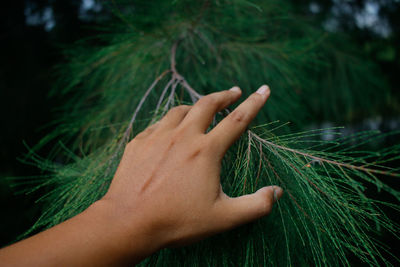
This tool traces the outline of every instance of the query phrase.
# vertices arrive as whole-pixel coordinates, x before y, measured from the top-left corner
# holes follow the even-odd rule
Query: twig
[[[171,79],[164,88],[158,102],[155,111],[156,109],[156,113],[158,111],[166,94],[166,93],[171,86],[174,81],[174,79]],[[153,124],[156,119],[156,116],[154,116],[150,123],[151,124]]]
[[[350,169],[362,171],[368,173],[373,173],[386,175],[390,176],[399,177],[400,175],[399,173],[393,173],[386,171],[379,170],[367,168],[346,163],[331,160],[320,157],[315,156],[298,150],[293,149],[273,143],[261,138],[253,132],[250,131],[251,135],[255,137],[257,140],[269,146],[272,146],[278,149],[279,149],[291,152],[295,154],[297,154],[305,156],[305,157],[313,159],[320,162],[325,162],[333,165],[340,166]]]
[[[176,66],[176,53],[177,47],[181,39],[178,39],[173,45],[171,49],[171,56],[170,60],[171,64],[171,71],[173,74],[173,79],[177,79],[188,92],[191,97],[192,101],[195,102],[203,96],[203,95],[200,94],[190,86],[183,76],[177,71]]]
[[[171,49],[170,65],[171,71],[175,74],[177,73],[176,66],[176,53],[177,47],[179,43],[181,40],[182,39],[178,39],[173,45]]]
[[[166,70],[157,77],[146,91],[135,110],[135,111],[131,119],[127,128],[124,133],[124,134],[119,142],[115,151],[108,161],[112,163],[117,156],[119,152],[122,147],[127,141],[131,132],[133,124],[137,116],[137,115],[141,108],[147,97],[160,80],[167,74],[171,71],[170,70]],[[111,164],[109,164],[109,166],[105,172],[106,177],[109,173],[111,169]]]
[[[177,84],[178,86],[179,81],[175,80],[175,83],[172,85],[170,94],[168,98],[167,102],[164,107],[162,114],[162,116],[166,113],[169,108],[169,107],[171,104],[171,102],[173,106],[174,99],[174,95],[176,90]]]
[[[141,99],[130,121],[128,127],[125,132],[122,140],[126,139],[129,135],[132,128],[134,122],[137,116],[137,115],[146,99],[150,93],[157,84],[166,74],[170,72],[170,70],[166,70],[159,76],[158,76],[147,90]]]
[[[146,91],[136,108],[132,116],[128,126],[119,142],[115,151],[108,161],[111,163],[105,173],[106,177],[110,172],[112,163],[115,159],[124,144],[128,141],[132,128],[137,116],[149,94],[155,87],[162,78],[166,75],[171,72],[172,76],[170,80],[164,88],[157,104],[156,111],[160,107],[163,100],[168,89],[172,86],[170,94],[168,100],[163,109],[163,114],[167,111],[170,106],[174,101],[174,96],[176,87],[180,84],[186,89],[194,103],[203,96],[193,89],[181,74],[177,71],[176,66],[176,53],[177,47],[179,43],[182,39],[182,37],[175,41],[171,49],[170,65],[170,69],[166,70],[157,77]],[[154,118],[151,122],[154,122]]]
[[[192,100],[196,100],[193,102],[195,102],[202,97],[204,96],[200,94],[190,86],[186,80],[181,76],[181,83],[184,88],[187,89],[188,92],[192,98]]]

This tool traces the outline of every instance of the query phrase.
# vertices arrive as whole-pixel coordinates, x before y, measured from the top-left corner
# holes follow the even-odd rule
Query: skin
[[[241,92],[238,87],[204,96],[193,106],[179,106],[172,109],[159,121],[139,134],[127,144],[121,161],[108,191],[105,196],[80,214],[56,226],[36,235],[0,250],[0,261],[3,266],[125,266],[137,263],[153,253],[165,247],[182,246],[233,228],[269,214],[275,201],[281,197],[284,191],[277,186],[269,186],[260,189],[255,193],[235,198],[228,197],[222,190],[220,182],[221,161],[227,150],[240,136],[265,103],[270,94],[268,86],[263,86],[250,96],[208,133],[206,131],[217,112],[229,106],[240,98]]]

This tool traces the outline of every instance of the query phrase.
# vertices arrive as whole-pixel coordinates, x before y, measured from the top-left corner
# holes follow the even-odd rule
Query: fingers
[[[221,158],[225,154],[226,150],[237,140],[257,114],[262,107],[264,105],[270,94],[270,90],[267,85],[263,85],[256,92],[251,95],[243,102],[232,112],[225,118],[212,130],[208,134],[211,141],[219,149]]]
[[[186,105],[182,105],[174,107],[173,108],[169,110],[167,114],[161,119],[160,124],[160,128],[167,129],[171,129],[177,127],[182,121],[190,110],[191,110],[192,106]]]
[[[237,101],[241,94],[239,87],[233,87],[231,89],[207,95],[202,98],[193,106],[182,105],[173,108],[163,117],[159,123],[153,124],[135,138],[140,138],[145,137],[152,133],[155,129],[171,129],[175,128],[180,124],[190,124],[190,129],[203,133],[207,130],[217,112]],[[211,140],[214,140],[216,145],[220,147],[221,154],[222,156],[229,147],[243,132],[264,104],[270,93],[268,86],[263,86],[252,95],[220,123],[209,133]]]
[[[172,108],[168,112],[161,120],[153,124],[148,127],[143,131],[137,135],[136,135],[135,139],[140,139],[145,138],[147,137],[157,129],[170,129],[174,128],[179,125],[191,108],[191,106],[185,105],[181,105]]]
[[[234,87],[229,90],[219,92],[210,94],[203,97],[195,104],[187,115],[182,124],[191,124],[190,128],[196,131],[204,133],[207,129],[211,123],[216,113],[226,107],[230,105],[239,99],[241,95],[241,91],[238,87]]]
[[[221,215],[221,217],[217,219],[221,222],[220,229],[223,230],[228,230],[243,224],[248,223],[254,220],[269,214],[271,211],[274,203],[282,197],[283,191],[279,186],[269,186],[260,189],[254,193],[235,198],[223,198],[216,203],[217,209],[216,213]]]
[[[134,139],[138,140],[139,139],[145,138],[151,134],[159,125],[160,122],[158,120],[157,122],[149,126],[144,130],[136,135]]]

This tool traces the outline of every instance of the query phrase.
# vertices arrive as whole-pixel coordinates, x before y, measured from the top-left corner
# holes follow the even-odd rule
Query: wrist
[[[110,200],[106,199],[102,199],[92,204],[85,212],[87,216],[94,218],[103,229],[108,232],[108,238],[104,241],[109,243],[110,249],[114,250],[121,262],[132,263],[137,263],[164,247],[162,239],[157,236],[156,231],[152,228],[152,224],[146,221],[145,216],[139,212],[132,211],[124,208]]]

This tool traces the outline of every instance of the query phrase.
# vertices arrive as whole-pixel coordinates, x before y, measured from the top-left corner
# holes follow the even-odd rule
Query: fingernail
[[[236,92],[241,92],[240,88],[236,86],[234,87],[233,87],[230,89],[228,90]]]
[[[264,85],[262,86],[255,92],[261,95],[269,95],[270,93],[270,88],[266,85]]]
[[[274,186],[273,188],[274,192],[274,196],[273,194],[274,199],[274,203],[278,201],[282,196],[283,194],[283,190],[282,188],[278,186]]]

